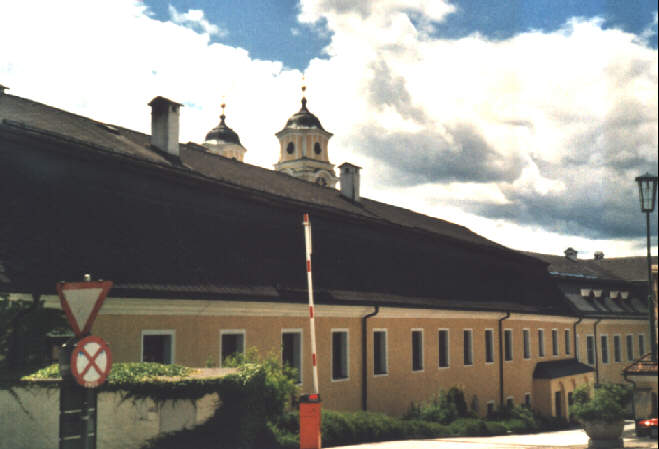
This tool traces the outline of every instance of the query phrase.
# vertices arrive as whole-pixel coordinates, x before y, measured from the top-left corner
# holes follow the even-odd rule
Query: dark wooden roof
[[[344,198],[338,191],[209,153],[194,143],[181,144],[179,159],[152,148],[148,135],[99,122],[12,95],[0,95],[0,198],[6,213],[0,215],[0,261],[13,287],[51,289],[56,280],[78,280],[84,271],[114,281],[128,291],[141,292],[146,296],[159,292],[188,297],[221,297],[238,296],[259,299],[287,298],[305,287],[301,212],[311,212],[314,235],[314,279],[327,301],[374,302],[373,293],[394,303],[441,304],[454,307],[479,307],[565,314],[568,309],[541,261],[499,245],[459,225],[365,198],[357,204]]]
[[[643,356],[628,366],[624,368],[623,373],[628,376],[641,376],[646,375],[657,376],[659,371],[657,362],[651,360],[651,354],[649,353]]]
[[[539,362],[536,364],[533,375],[533,379],[551,379],[585,373],[594,371],[593,367],[582,363],[573,358],[569,359],[565,359],[549,361]]]

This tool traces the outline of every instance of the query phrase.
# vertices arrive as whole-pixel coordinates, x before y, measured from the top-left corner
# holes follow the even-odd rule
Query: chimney
[[[604,253],[601,251],[596,251],[594,254],[594,260],[603,260],[604,258]]]
[[[341,195],[350,200],[356,202],[360,202],[360,178],[359,171],[362,168],[346,162],[339,166],[340,172],[340,191]]]
[[[567,258],[572,261],[577,261],[577,251],[572,248],[573,247],[568,247],[564,252],[566,258]]]
[[[148,104],[152,109],[152,119],[151,144],[160,150],[175,156],[179,156],[179,126],[180,104],[163,97],[157,96]]]
[[[1,84],[0,85],[0,95],[3,95],[5,90],[9,89],[10,88]]]

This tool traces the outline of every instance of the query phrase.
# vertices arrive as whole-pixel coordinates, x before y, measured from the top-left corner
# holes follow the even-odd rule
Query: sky
[[[658,121],[657,8],[655,1],[557,0],[496,1],[490,0],[349,0],[155,1],[116,0],[0,1],[0,81],[11,93],[102,121],[150,133],[149,100],[159,94],[181,103],[181,141],[201,142],[218,121],[222,100],[226,102],[227,124],[236,131],[247,150],[244,162],[270,168],[278,161],[279,146],[275,134],[299,108],[303,81],[307,88],[308,107],[334,135],[330,141],[329,158],[335,165],[348,162],[361,166],[361,195],[463,225],[493,241],[521,250],[560,255],[570,245],[585,259],[602,250],[606,257],[645,255],[645,218],[640,210],[634,178],[646,172],[657,174]],[[653,254],[657,253],[657,212],[652,217]]]

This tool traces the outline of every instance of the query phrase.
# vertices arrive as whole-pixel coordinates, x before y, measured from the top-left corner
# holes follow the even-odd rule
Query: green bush
[[[508,433],[508,429],[505,425],[500,422],[496,421],[485,421],[485,423],[487,430],[488,435],[504,435]]]
[[[590,390],[588,386],[584,385],[576,389],[574,393],[574,401],[572,405],[569,409],[571,416],[580,421],[597,421],[614,422],[624,419],[627,413],[625,407],[631,401],[632,391],[630,387],[625,385],[606,383],[596,387],[592,399],[590,396]]]
[[[412,402],[408,410],[404,416],[405,419],[419,419],[444,424],[448,424],[459,418],[471,417],[464,399],[464,394],[458,387],[453,387],[446,391],[442,390],[428,401],[420,404]]]
[[[489,435],[488,429],[485,421],[477,418],[461,418],[452,422],[449,426],[449,428],[453,434],[464,436],[480,436]]]

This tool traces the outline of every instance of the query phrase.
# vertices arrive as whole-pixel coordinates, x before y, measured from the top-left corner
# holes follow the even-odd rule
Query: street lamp
[[[650,336],[651,358],[653,362],[657,362],[657,348],[654,309],[654,293],[652,284],[651,269],[651,253],[650,230],[650,214],[653,213],[657,191],[657,186],[658,178],[647,173],[645,175],[635,178],[639,188],[639,193],[641,209],[646,215],[647,245],[648,286],[648,309],[650,329]]]

